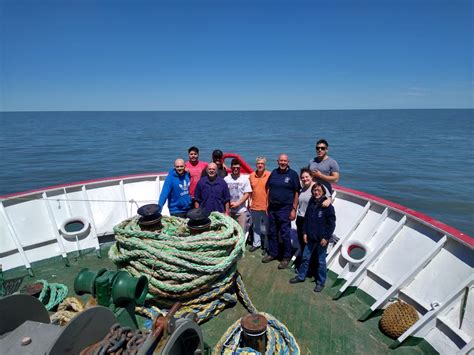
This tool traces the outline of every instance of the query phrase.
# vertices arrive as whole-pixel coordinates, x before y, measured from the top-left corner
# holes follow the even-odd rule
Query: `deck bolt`
[[[23,337],[21,341],[21,345],[24,346],[29,345],[32,341],[31,337]]]

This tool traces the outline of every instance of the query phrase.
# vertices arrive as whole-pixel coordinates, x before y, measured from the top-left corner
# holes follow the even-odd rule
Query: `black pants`
[[[299,244],[299,248],[297,252],[296,253],[295,266],[298,268],[300,266],[302,258],[304,248],[306,244],[304,241],[303,237],[304,233],[303,229],[304,221],[304,217],[300,216],[297,216],[296,220],[297,232]]]

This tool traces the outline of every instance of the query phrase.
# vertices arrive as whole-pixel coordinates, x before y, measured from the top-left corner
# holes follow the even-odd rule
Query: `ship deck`
[[[348,353],[365,354],[434,354],[438,353],[423,339],[410,339],[395,350],[388,348],[393,341],[378,330],[379,314],[364,322],[358,322],[358,318],[367,308],[371,301],[370,297],[359,291],[349,292],[337,301],[331,299],[338,288],[331,288],[336,276],[330,275],[324,290],[319,295],[313,292],[314,283],[309,279],[300,284],[290,285],[287,281],[293,276],[294,270],[278,270],[276,261],[265,265],[260,262],[261,256],[258,251],[253,253],[247,252],[239,262],[239,271],[242,275],[248,294],[258,310],[271,314],[281,321],[295,337],[303,354],[344,354]],[[33,265],[35,276],[24,276],[26,272],[18,269],[5,272],[6,279],[23,276],[23,285],[39,279],[45,279],[49,282],[59,282],[69,286],[69,296],[74,295],[73,282],[78,272],[85,266],[94,271],[104,267],[115,270],[115,265],[106,257],[110,244],[104,244],[101,251],[102,258],[97,257],[95,251],[84,252],[80,257],[70,257],[70,266],[66,267],[62,261],[57,258],[45,260]],[[213,348],[225,330],[238,319],[248,313],[240,303],[225,310],[212,320],[202,325],[203,335],[206,344]]]

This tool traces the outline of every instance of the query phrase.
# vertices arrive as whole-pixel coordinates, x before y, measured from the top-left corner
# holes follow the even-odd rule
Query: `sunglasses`
[[[324,151],[328,148],[321,146],[319,146],[315,148],[317,149],[315,150],[320,151]]]

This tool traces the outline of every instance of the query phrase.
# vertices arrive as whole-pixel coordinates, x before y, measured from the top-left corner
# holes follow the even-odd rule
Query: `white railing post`
[[[82,185],[82,189],[83,195],[84,198],[87,211],[91,226],[92,237],[96,240],[96,250],[98,253],[99,258],[100,256],[100,246],[98,238],[97,230],[95,222],[89,200],[87,190],[85,185]]]
[[[474,276],[472,275],[460,285],[462,286],[456,290],[449,295],[441,302],[439,306],[434,308],[426,313],[413,325],[406,331],[394,342],[389,347],[393,349],[400,345],[410,336],[422,328],[432,323],[436,322],[437,315],[443,310],[450,306],[455,299],[463,292],[465,287],[470,287],[474,280]]]
[[[52,231],[56,238],[61,254],[66,265],[69,266],[69,262],[65,248],[64,244],[63,243],[61,235],[58,230],[52,209],[46,193],[47,192],[43,192],[42,197],[45,206],[47,211]]]
[[[345,240],[349,238],[356,229],[363,219],[364,219],[368,212],[371,204],[369,200],[364,207],[360,214],[356,219],[355,222],[352,226],[346,233],[343,237],[340,238],[338,242],[334,246],[331,251],[328,255],[326,259],[327,263],[328,266],[332,260],[336,254],[336,253],[340,248]]]
[[[365,320],[377,309],[381,308],[387,301],[389,299],[395,296],[401,288],[402,288],[414,279],[414,278],[441,250],[445,244],[447,240],[446,234],[442,239],[440,239],[432,249],[428,251],[426,255],[411,269],[397,280],[384,295],[377,300],[359,319],[361,321]]]
[[[353,274],[347,280],[333,298],[334,299],[338,299],[347,289],[349,287],[356,283],[357,280],[373,261],[379,256],[381,251],[390,243],[401,230],[405,224],[406,220],[406,216],[403,217],[398,223],[394,230],[372,251],[371,251],[367,257]]]
[[[121,198],[123,202],[122,204],[121,204],[123,208],[123,213],[124,211],[125,218],[129,218],[130,216],[128,213],[126,197],[124,185],[123,179],[122,181],[121,179],[119,183],[120,187]]]
[[[7,213],[3,204],[4,203],[0,203],[0,212],[3,216],[5,220],[7,223],[7,228],[8,226],[10,236],[19,252],[25,266],[30,276],[34,275],[29,261],[25,252],[12,223]]]

